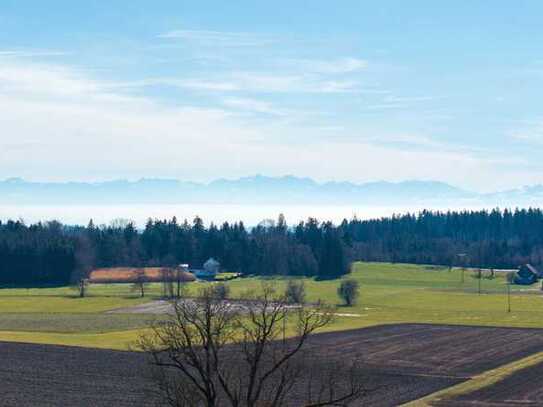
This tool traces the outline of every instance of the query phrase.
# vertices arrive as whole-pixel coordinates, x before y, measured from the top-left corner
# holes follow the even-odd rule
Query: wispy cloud
[[[249,98],[227,98],[223,100],[223,105],[229,108],[239,109],[245,111],[260,113],[275,116],[283,116],[287,114],[287,111],[280,109],[276,107],[272,104],[268,102],[260,100]]]
[[[50,177],[64,178],[68,173],[74,178],[111,177],[169,176],[204,180],[215,177],[218,173],[233,177],[261,172],[272,175],[286,172],[326,179],[333,178],[355,180],[353,174],[363,174],[366,178],[425,177],[429,167],[442,174],[444,180],[461,184],[474,173],[479,173],[477,182],[494,179],[500,165],[487,156],[441,142],[434,136],[406,130],[405,134],[385,136],[384,125],[364,134],[359,126],[336,115],[323,116],[328,113],[325,107],[317,107],[320,120],[314,120],[314,112],[299,112],[289,103],[286,93],[303,93],[305,99],[332,94],[344,95],[365,92],[358,74],[364,75],[365,70],[363,62],[333,60],[312,70],[290,67],[280,71],[241,70],[230,72],[222,70],[204,75],[191,74],[127,81],[102,80],[85,71],[65,65],[38,63],[21,55],[2,58],[0,65],[0,108],[2,119],[2,135],[0,139],[0,161],[4,175],[30,176],[45,173]],[[392,105],[422,104],[433,99],[427,95],[395,96],[374,88],[376,96],[367,97]],[[160,97],[157,92],[137,88],[157,85],[178,88],[179,99]],[[322,156],[342,157],[323,164]]]
[[[0,66],[0,87],[4,94],[8,92],[36,96],[45,95],[50,96],[64,96],[85,94],[89,95],[95,93],[104,88],[105,84],[94,80],[89,79],[74,70],[68,69],[60,65],[32,64],[4,61]]]
[[[427,135],[408,133],[396,133],[390,134],[391,133],[368,138],[368,140],[378,144],[386,145],[407,146],[407,147],[420,148],[427,150],[453,151],[455,152],[466,151],[466,147],[461,145],[457,145],[447,142],[440,141],[433,137]]]
[[[534,120],[526,122],[519,122],[516,129],[510,131],[509,136],[514,140],[537,145],[543,145],[543,119],[541,120]]]
[[[286,60],[287,64],[291,65],[297,69],[303,69],[303,71],[324,74],[340,74],[351,73],[363,70],[368,67],[368,61],[362,59],[351,57],[347,57],[345,58],[341,58],[329,60],[307,59],[296,59]]]
[[[46,169],[49,177],[61,176],[69,173],[76,177],[99,176],[106,173],[122,176],[153,174],[179,173],[187,165],[194,171],[206,171],[200,158],[208,154],[220,161],[219,150],[230,151],[253,137],[250,129],[233,124],[230,112],[219,108],[204,108],[193,106],[174,106],[158,102],[148,97],[135,97],[122,92],[111,83],[89,77],[82,72],[64,66],[5,62],[0,65],[0,108],[2,119],[2,135],[0,139],[0,160],[3,172],[32,177]],[[35,141],[39,134],[39,144]],[[24,145],[25,149],[15,148]]]
[[[3,173],[29,177],[46,172],[49,178],[61,178],[68,174],[75,178],[102,178],[111,176],[136,177],[153,175],[197,179],[215,178],[218,173],[234,177],[259,172],[275,175],[287,172],[329,179],[331,173],[335,178],[353,179],[352,174],[364,173],[366,177],[385,178],[398,176],[397,167],[382,163],[397,162],[409,170],[401,175],[415,178],[425,175],[429,167],[445,173],[453,160],[455,177],[467,176],[483,165],[485,161],[475,161],[466,154],[442,152],[438,154],[421,151],[402,152],[397,146],[380,144],[374,140],[354,140],[339,143],[334,137],[308,143],[302,154],[298,144],[291,144],[289,136],[310,141],[316,129],[314,123],[306,128],[300,125],[277,132],[268,122],[246,122],[229,112],[232,108],[272,115],[290,114],[269,102],[255,98],[227,97],[222,100],[223,108],[199,108],[192,106],[171,106],[146,97],[132,97],[115,84],[90,77],[85,73],[65,66],[22,63],[3,63],[0,72],[0,110],[2,114],[2,136],[0,140],[0,159]],[[325,130],[342,133],[346,130],[330,122]],[[343,157],[322,166],[322,156]],[[283,88],[273,80],[274,88]]]
[[[50,50],[43,50],[21,49],[10,49],[6,50],[0,50],[0,58],[21,58],[44,57],[54,57],[70,55],[70,53],[62,51]]]
[[[407,109],[412,108],[413,105],[436,100],[440,98],[432,96],[398,96],[387,94],[389,95],[384,96],[382,100],[376,103],[368,104],[365,108],[369,110],[386,110]]]
[[[365,109],[372,110],[388,110],[401,109],[405,109],[409,107],[410,106],[404,103],[384,102],[379,103],[369,104],[365,106]]]
[[[159,38],[173,40],[179,40],[197,43],[204,46],[223,47],[253,47],[267,45],[277,42],[277,39],[271,36],[267,36],[253,33],[216,31],[206,30],[173,30],[159,35]]]
[[[147,87],[160,85],[180,88],[200,91],[223,92],[230,92],[242,90],[238,83],[227,80],[211,80],[204,78],[181,79],[172,77],[165,77],[161,78],[150,78],[142,80],[126,82],[119,84],[119,86],[127,88]]]
[[[236,72],[226,75],[226,74],[214,79],[205,77],[185,79],[167,78],[156,78],[143,81],[128,83],[134,86],[148,86],[160,84],[200,91],[215,92],[284,93],[345,93],[359,91],[359,85],[357,81],[349,80],[334,80],[313,75],[283,74],[277,74],[257,72]]]
[[[432,101],[438,99],[434,96],[397,96],[391,95],[386,97],[385,96],[385,101],[389,102],[406,103],[424,102],[428,101]]]

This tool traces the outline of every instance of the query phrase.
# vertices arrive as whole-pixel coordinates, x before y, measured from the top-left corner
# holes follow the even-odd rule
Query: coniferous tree
[[[249,229],[241,222],[206,226],[201,218],[188,221],[149,219],[141,231],[132,222],[123,221],[97,227],[91,219],[86,227],[65,226],[57,222],[50,222],[27,225],[20,221],[0,222],[0,284],[34,285],[75,283],[95,267],[142,266],[176,266],[182,262],[199,269],[210,256],[218,259],[226,270],[248,274],[271,275],[316,276],[320,278],[336,278],[348,272],[350,260],[356,260],[438,264],[452,267],[460,264],[460,253],[464,254],[461,265],[489,268],[515,268],[524,263],[531,263],[536,266],[543,266],[543,212],[539,209],[494,210],[488,211],[435,212],[428,211],[379,219],[344,221],[337,227],[329,223],[321,223],[312,217],[290,229],[283,216]]]

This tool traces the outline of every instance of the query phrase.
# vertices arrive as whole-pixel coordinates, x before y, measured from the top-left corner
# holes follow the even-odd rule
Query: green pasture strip
[[[100,333],[145,328],[160,317],[156,315],[140,314],[70,313],[0,313],[0,331],[41,332],[72,333]]]
[[[358,262],[353,265],[353,272],[347,277],[356,279],[364,286],[369,287],[392,286],[397,287],[448,290],[473,293],[478,290],[477,272],[469,269],[464,272],[464,279],[462,283],[462,270],[457,268],[449,269],[448,267],[405,264],[379,263],[364,263]],[[47,288],[0,288],[0,298],[9,297],[31,297],[44,296],[73,298],[78,296],[78,292],[70,287],[52,287]],[[132,290],[132,284],[90,284],[87,290],[87,297],[123,297],[130,298],[138,296],[138,292]],[[262,281],[268,281],[275,282],[280,286],[284,285],[290,278],[281,278],[251,277],[236,279],[228,282],[232,290],[232,295],[240,295],[245,291],[252,290],[260,287]],[[481,279],[481,288],[483,292],[498,293],[506,291],[505,274],[497,272],[494,279],[485,278]],[[325,281],[318,281],[308,278],[304,278],[305,282],[311,287],[310,294],[317,298],[321,293],[327,295],[331,294],[327,287],[337,287],[339,280]],[[146,288],[146,297],[153,298],[160,298],[163,294],[163,287],[161,283],[149,283]],[[530,287],[522,286],[511,286],[512,293],[540,293],[539,284]],[[184,284],[190,295],[196,294],[199,288],[211,284],[207,282],[197,282]],[[331,297],[325,299],[334,300],[335,293]],[[488,277],[487,271],[484,276]]]
[[[382,263],[355,263],[351,274],[345,277],[356,279],[360,284],[360,299],[354,307],[343,307],[336,293],[341,279],[320,281],[310,278],[304,278],[308,302],[320,300],[337,307],[337,312],[357,315],[339,319],[326,330],[352,329],[383,324],[406,323],[432,323],[445,324],[543,328],[543,296],[537,283],[533,287],[513,286],[511,292],[511,312],[507,312],[507,303],[505,273],[499,271],[493,279],[481,279],[482,294],[477,294],[478,280],[473,278],[474,272],[469,270],[464,272],[464,284],[461,283],[462,269],[435,266]],[[132,284],[90,284],[86,298],[79,298],[78,293],[69,287],[43,288],[0,288],[0,331],[14,333],[19,332],[29,338],[34,331],[39,335],[45,334],[86,335],[124,330],[131,331],[144,327],[152,316],[141,314],[106,314],[110,310],[129,307],[162,298],[163,286],[159,283],[152,283],[147,286],[145,298],[139,298],[138,293],[131,290]],[[273,283],[280,293],[289,281],[289,277],[249,277],[236,279],[226,282],[232,298],[240,298],[246,293],[257,293],[264,283]],[[195,296],[200,289],[214,283],[204,282],[192,282],[184,285],[186,296]]]
[[[59,296],[58,297],[40,296],[2,296],[0,293],[0,313],[61,313],[65,312],[70,313],[97,313],[106,311],[117,308],[136,305],[151,300],[151,298],[123,297],[88,297],[84,298]]]
[[[540,352],[527,357],[477,375],[466,381],[426,396],[420,399],[404,404],[403,407],[417,407],[432,406],[440,403],[452,398],[472,392],[498,383],[519,370],[524,369],[543,362],[543,352]]]
[[[141,334],[148,332],[144,329],[130,330],[102,333],[77,333],[79,334],[69,333],[35,332],[20,332],[0,331],[0,341],[29,343],[73,346],[119,350],[132,350]]]
[[[43,344],[73,346],[119,350],[138,350],[135,345],[138,339],[143,335],[151,332],[150,328],[144,327],[136,329],[129,329],[106,332],[50,332],[37,330],[33,331],[9,330],[0,330],[0,341]],[[320,332],[350,329],[350,325],[347,317],[337,317],[333,324]],[[287,326],[287,337],[291,336],[295,334],[295,325],[290,323]]]
[[[60,297],[75,298],[79,297],[79,290],[65,285],[64,287],[27,288],[0,288],[0,298],[13,296],[16,297]],[[86,297],[139,297],[139,292],[133,289],[133,284],[123,283],[113,283],[111,284],[88,284],[86,291]],[[146,285],[145,295],[151,297],[157,297],[162,295],[162,284],[158,283],[150,283]]]
[[[237,278],[239,278],[239,274],[237,273],[229,272],[225,272],[223,273],[218,273],[215,278],[216,281],[226,281],[231,280]]]

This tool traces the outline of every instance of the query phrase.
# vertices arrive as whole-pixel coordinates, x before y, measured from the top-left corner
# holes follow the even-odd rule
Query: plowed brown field
[[[319,351],[323,358],[349,361],[356,357],[362,361],[367,378],[366,387],[375,391],[369,393],[358,405],[371,406],[395,406],[421,397],[465,380],[474,375],[543,350],[543,330],[412,324],[401,324],[319,334],[311,337],[310,346]],[[145,354],[57,346],[8,343],[0,343],[0,385],[2,392],[0,405],[5,406],[126,406],[149,405],[156,397],[149,393],[153,387]],[[537,379],[543,371],[541,366],[532,376],[530,394],[537,388]],[[497,392],[497,396],[504,406],[506,394]],[[523,393],[515,395],[522,400]]]

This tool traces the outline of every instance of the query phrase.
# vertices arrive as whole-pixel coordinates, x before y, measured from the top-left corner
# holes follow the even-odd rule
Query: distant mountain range
[[[292,176],[272,177],[259,175],[233,180],[219,179],[207,184],[165,179],[143,179],[136,181],[119,180],[93,183],[79,182],[54,183],[48,182],[29,182],[19,178],[12,178],[0,182],[0,204],[31,205],[138,204],[181,204],[185,203],[230,204],[335,204],[360,205],[452,205],[525,206],[539,206],[543,201],[543,186],[539,185],[499,192],[482,194],[468,191],[437,181],[374,182],[359,184],[348,182],[333,182],[319,183],[309,178],[301,178]]]

